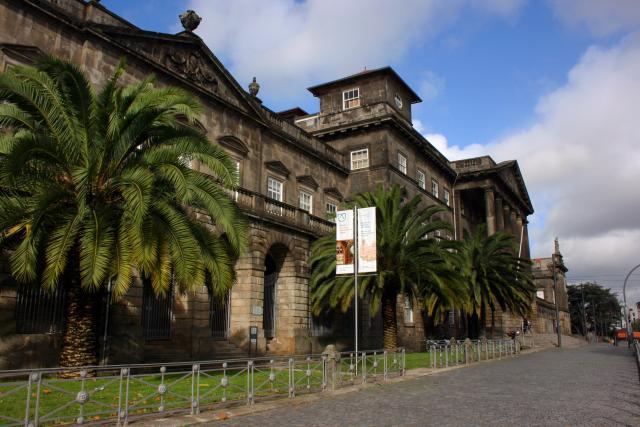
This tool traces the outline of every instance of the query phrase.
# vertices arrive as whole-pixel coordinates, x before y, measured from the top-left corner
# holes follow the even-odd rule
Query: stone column
[[[511,210],[509,205],[507,204],[503,204],[503,221],[504,231],[508,233],[512,233],[511,222]]]
[[[513,234],[514,238],[514,239],[518,239],[519,235],[517,226],[517,222],[516,217],[517,219],[517,214],[515,209],[512,209],[510,213],[510,221],[511,233]]]
[[[517,242],[518,246],[518,253],[522,253],[525,249],[520,250],[522,242],[521,240],[523,236],[523,218],[518,214],[517,213],[516,220],[516,230],[515,241]]]
[[[495,206],[494,193],[493,188],[485,188],[485,207],[487,230],[487,235],[491,236],[491,235],[495,234],[496,230]]]
[[[523,245],[522,257],[528,259],[530,259],[530,249],[529,245],[528,226],[528,221],[525,216],[523,223],[523,241],[522,245]]]
[[[504,229],[504,220],[503,205],[503,201],[501,197],[497,196],[495,198],[496,226],[497,231],[503,231]]]
[[[454,207],[455,213],[454,211],[455,219],[455,233],[457,240],[463,240],[462,231],[461,203],[460,190],[454,190]]]

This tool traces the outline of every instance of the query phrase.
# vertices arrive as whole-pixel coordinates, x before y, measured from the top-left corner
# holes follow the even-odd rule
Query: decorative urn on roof
[[[248,86],[250,94],[255,97],[258,94],[260,87],[256,80],[256,76],[255,78],[254,76],[252,81]]]
[[[185,30],[189,32],[193,32],[198,26],[202,18],[198,16],[196,12],[192,10],[188,10],[179,16],[181,22]]]

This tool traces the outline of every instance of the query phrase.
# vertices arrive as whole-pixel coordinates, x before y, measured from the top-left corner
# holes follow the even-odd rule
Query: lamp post
[[[560,321],[558,300],[557,293],[557,283],[556,260],[556,253],[553,253],[552,256],[553,280],[554,298],[555,309],[556,319],[557,341],[558,348],[562,347],[561,334],[561,326]]]
[[[626,277],[624,281],[623,288],[624,309],[625,313],[625,319],[627,323],[627,336],[628,344],[630,347],[631,341],[631,326],[628,317],[626,317],[628,312],[626,294],[626,288],[627,282],[629,278],[634,271],[640,267],[640,263],[630,270]]]

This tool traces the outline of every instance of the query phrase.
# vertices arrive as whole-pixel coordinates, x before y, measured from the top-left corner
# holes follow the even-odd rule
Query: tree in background
[[[584,335],[589,331],[596,331],[597,335],[609,335],[614,327],[620,324],[622,307],[618,300],[617,295],[608,288],[605,288],[594,282],[588,282],[577,285],[568,285],[567,288],[572,329],[572,332]],[[595,312],[595,323],[594,320],[594,310]],[[586,326],[584,323],[586,317]]]
[[[16,280],[41,286],[49,290],[61,285],[67,289],[66,326],[59,362],[61,366],[95,365],[97,360],[95,315],[99,289],[111,281],[115,298],[125,295],[131,285],[134,268],[149,280],[156,294],[166,293],[173,277],[178,288],[188,290],[202,287],[210,277],[214,293],[223,294],[232,286],[234,261],[246,245],[246,223],[238,209],[225,193],[225,187],[233,187],[236,181],[235,165],[221,148],[211,143],[196,124],[202,108],[192,95],[174,87],[155,88],[151,78],[130,86],[120,85],[119,80],[124,71],[122,64],[110,80],[97,92],[82,71],[73,64],[48,57],[37,67],[13,67],[0,76],[0,126],[7,130],[0,135],[0,225],[2,246],[11,248],[11,273]],[[217,229],[216,233],[194,218],[193,209],[208,215]],[[213,173],[211,177],[189,167],[192,160],[201,162]]]
[[[377,260],[378,270],[375,275],[362,276],[359,280],[358,297],[369,300],[372,317],[382,308],[384,348],[391,349],[397,348],[397,315],[396,311],[398,296],[403,295],[423,301],[429,315],[434,315],[464,301],[464,289],[454,268],[454,254],[448,250],[456,243],[436,237],[436,233],[443,234],[451,229],[450,224],[434,218],[444,209],[437,206],[420,208],[421,197],[417,196],[410,200],[406,201],[406,190],[396,185],[387,190],[379,186],[375,192],[361,194],[355,197],[355,205],[360,208],[376,206],[377,223]],[[355,296],[353,275],[336,277],[336,244],[335,235],[328,235],[317,240],[312,246],[310,260],[311,273],[310,286],[312,311],[316,316],[328,308],[339,308],[343,313],[349,309]]]

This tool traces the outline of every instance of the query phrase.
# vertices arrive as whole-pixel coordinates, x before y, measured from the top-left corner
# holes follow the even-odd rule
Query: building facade
[[[105,294],[100,328],[107,340],[101,343],[101,358],[110,363],[145,361],[204,359],[220,356],[259,353],[304,353],[320,351],[327,343],[350,346],[354,320],[350,311],[329,322],[309,317],[308,260],[311,243],[321,235],[333,232],[333,218],[341,203],[357,193],[400,183],[411,195],[420,195],[425,206],[436,204],[445,208],[442,218],[454,224],[453,236],[442,236],[459,240],[482,224],[490,234],[502,229],[515,235],[521,256],[529,257],[527,216],[534,212],[516,161],[496,163],[489,156],[450,162],[412,126],[411,105],[422,100],[390,67],[371,70],[308,88],[319,101],[319,113],[309,114],[297,107],[277,114],[265,106],[259,98],[259,84],[254,80],[244,89],[193,30],[198,21],[193,13],[182,15],[185,30],[175,35],[146,31],[121,18],[96,1],[70,0],[0,0],[0,71],[17,64],[31,64],[42,54],[52,54],[79,64],[96,86],[105,83],[123,57],[128,65],[122,81],[132,83],[155,73],[159,85],[174,85],[188,90],[205,106],[200,123],[210,139],[226,149],[240,171],[240,188],[231,195],[250,220],[250,246],[236,264],[237,280],[225,301],[212,300],[207,289],[188,295],[173,293],[159,299],[138,279],[125,297],[109,305]],[[43,296],[38,289],[14,284],[4,264],[4,278],[0,284],[0,368],[55,365],[57,352],[42,349],[58,349],[64,322],[60,309],[64,304],[64,292]],[[416,301],[398,299],[400,344],[416,349],[421,347],[427,322]],[[362,309],[359,316],[365,347],[381,346],[380,318]],[[460,327],[459,311],[450,313],[444,334],[454,334]],[[507,313],[499,313],[501,331],[520,321]],[[258,328],[257,343],[250,342],[250,327]],[[24,354],[20,362],[10,355]],[[192,167],[206,172],[201,165],[194,163]]]

